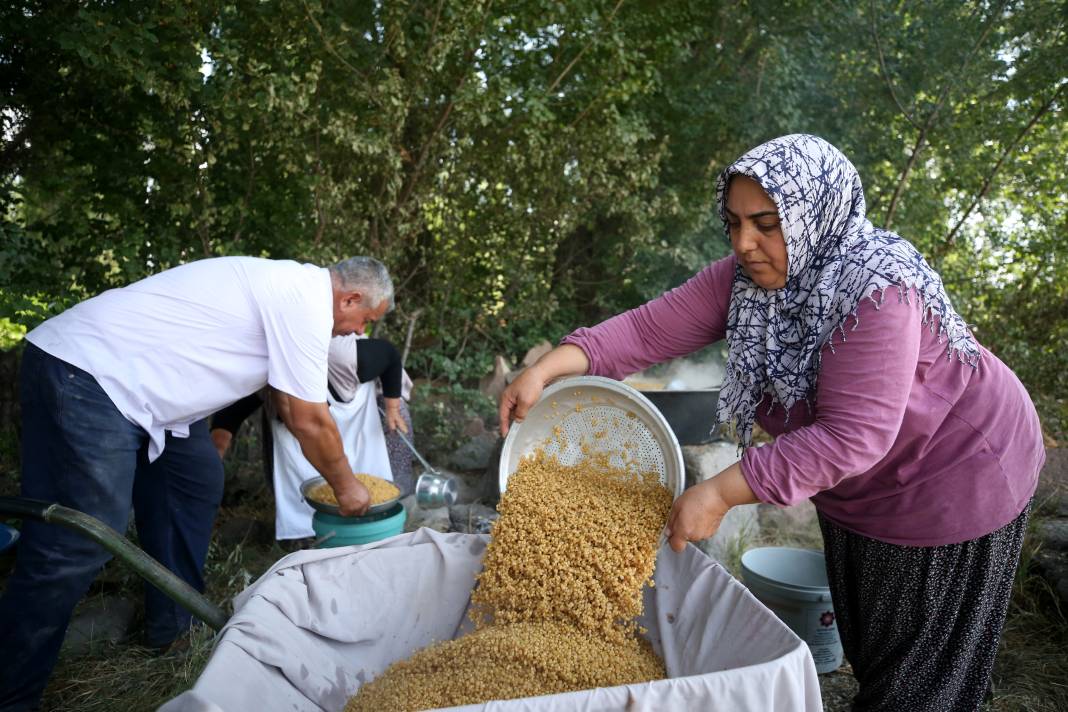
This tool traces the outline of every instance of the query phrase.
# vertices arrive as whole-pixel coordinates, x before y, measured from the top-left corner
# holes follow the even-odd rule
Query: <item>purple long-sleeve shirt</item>
[[[1045,455],[1039,421],[1030,397],[1013,372],[985,348],[977,369],[947,356],[946,345],[923,319],[917,298],[900,301],[897,288],[889,288],[880,308],[866,298],[846,324],[846,341],[837,336],[823,350],[813,413],[804,402],[796,405],[786,420],[784,409],[765,400],[758,409],[757,421],[777,439],[770,445],[747,448],[740,463],[743,475],[760,501],[786,506],[810,497],[822,514],[841,526],[862,535],[898,545],[935,546],[978,538],[1014,520],[1033,494]],[[580,328],[562,340],[581,347],[590,361],[589,374],[620,378],[662,361],[684,355],[724,338],[735,258],[718,260],[679,287],[646,304],[590,328]]]

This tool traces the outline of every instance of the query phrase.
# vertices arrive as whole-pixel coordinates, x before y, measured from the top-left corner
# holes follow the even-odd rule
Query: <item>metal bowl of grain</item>
[[[387,480],[362,473],[357,473],[356,477],[371,491],[372,503],[363,516],[374,514],[385,511],[393,507],[400,500],[400,491],[393,483]],[[345,516],[341,514],[331,487],[322,476],[305,480],[300,487],[301,493],[306,502],[316,511],[336,516]],[[391,492],[393,496],[385,496]]]
[[[504,442],[498,472],[500,492],[505,492],[508,478],[518,467],[522,458],[539,450],[568,466],[577,464],[593,453],[608,453],[612,466],[644,472],[655,472],[675,498],[682,494],[685,484],[685,472],[681,449],[675,434],[662,414],[646,397],[630,386],[604,377],[582,376],[563,379],[545,388],[540,399],[528,412],[524,421],[513,424]]]

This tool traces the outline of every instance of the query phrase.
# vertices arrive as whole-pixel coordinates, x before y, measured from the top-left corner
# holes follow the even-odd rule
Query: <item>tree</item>
[[[247,254],[325,262],[350,254],[373,253],[390,264],[400,288],[399,310],[383,327],[398,341],[415,326],[414,369],[430,376],[474,377],[487,367],[492,352],[519,353],[533,342],[637,304],[676,284],[727,248],[712,202],[715,175],[745,149],[780,134],[807,130],[827,137],[854,160],[866,184],[870,217],[911,239],[941,271],[960,310],[1038,388],[1063,388],[1064,365],[1048,334],[1062,334],[1068,317],[1045,307],[1068,296],[1068,277],[1056,239],[1065,223],[1063,108],[1066,72],[1065,19],[1058,3],[1036,2],[759,2],[555,0],[427,0],[387,3],[213,1],[209,2],[22,2],[0,7],[0,82],[6,100],[0,193],[4,200],[0,260],[0,313],[28,325],[74,301],[184,261],[211,255]],[[1050,301],[1016,297],[1049,293]],[[1008,320],[1019,330],[994,329]]]

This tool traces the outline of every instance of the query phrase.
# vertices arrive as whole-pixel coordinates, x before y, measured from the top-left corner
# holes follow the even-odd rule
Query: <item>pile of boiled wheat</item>
[[[391,482],[369,474],[361,473],[355,473],[355,477],[369,490],[372,505],[381,503],[398,497],[400,493],[399,489]],[[308,497],[322,503],[337,505],[337,499],[329,484],[323,483],[309,489],[307,493]]]
[[[639,636],[634,620],[642,611],[642,589],[651,583],[659,537],[672,503],[671,493],[652,475],[611,468],[605,455],[594,455],[577,466],[565,466],[540,452],[524,460],[509,481],[472,600],[472,617],[478,629],[470,635],[430,646],[391,666],[380,676],[362,687],[346,706],[346,712],[381,710],[417,710],[644,682],[665,677],[664,666],[647,641]]]

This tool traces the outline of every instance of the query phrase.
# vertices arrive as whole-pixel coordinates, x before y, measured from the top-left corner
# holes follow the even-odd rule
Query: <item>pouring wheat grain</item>
[[[478,630],[467,636],[425,648],[361,688],[346,707],[346,712],[387,709],[416,710],[644,682],[665,677],[665,668],[647,641],[638,636],[634,620],[642,611],[642,587],[651,582],[659,536],[673,499],[656,474],[612,467],[606,454],[593,454],[577,465],[566,466],[540,452],[522,460],[502,498],[497,521],[472,600],[472,616]]]

